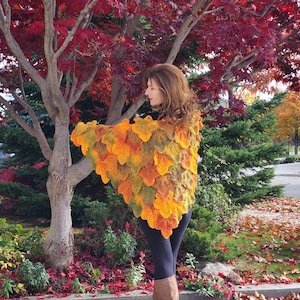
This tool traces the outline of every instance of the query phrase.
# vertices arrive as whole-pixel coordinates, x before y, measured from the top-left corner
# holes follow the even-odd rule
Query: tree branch
[[[204,14],[212,3],[214,1],[210,0],[208,1],[206,0],[202,0],[193,5],[191,13],[184,21],[175,39],[168,57],[166,61],[168,63],[173,63],[180,49],[182,44],[194,26],[200,21]]]
[[[73,38],[75,33],[79,27],[82,23],[82,22],[87,16],[90,12],[92,8],[96,5],[99,0],[90,0],[81,11],[77,19],[75,24],[69,33],[60,47],[55,53],[54,55],[55,59],[58,59]],[[50,0],[50,2],[54,2],[51,0]],[[43,0],[45,1],[47,0]]]
[[[23,120],[19,114],[15,111],[15,107],[7,100],[2,96],[0,94],[0,102],[6,109],[11,117],[29,134],[37,139],[44,157],[48,160],[50,160],[52,153],[52,151],[44,134],[41,128],[38,120],[32,109],[29,113],[32,119],[33,124],[32,128],[28,123]],[[19,98],[14,91],[10,91],[14,97],[15,97]],[[19,101],[16,102],[20,103]],[[23,101],[20,102],[24,103]]]

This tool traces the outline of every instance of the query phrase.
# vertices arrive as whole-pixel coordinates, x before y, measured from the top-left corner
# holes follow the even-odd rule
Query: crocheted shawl
[[[135,217],[140,217],[148,222],[150,227],[159,230],[165,238],[169,238],[173,231],[178,225],[183,215],[189,211],[195,199],[194,193],[197,182],[197,171],[198,149],[201,136],[199,130],[203,127],[199,113],[193,119],[192,125],[188,127],[179,122],[175,123],[168,118],[154,121],[150,115],[143,118],[135,118],[133,124],[127,119],[116,125],[103,125],[93,121],[87,123],[79,122],[71,133],[71,141],[77,146],[81,146],[82,153],[90,159],[94,170],[99,175],[105,184],[110,181],[113,187],[123,196],[124,200],[132,210]]]

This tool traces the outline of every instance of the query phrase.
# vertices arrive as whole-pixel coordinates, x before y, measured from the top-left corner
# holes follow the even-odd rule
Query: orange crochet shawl
[[[94,121],[86,123],[81,122],[77,124],[71,135],[71,141],[77,146],[81,146],[82,153],[90,159],[93,167],[104,183],[111,181],[112,186],[123,196],[124,200],[132,210],[135,216],[147,220],[150,227],[159,230],[165,238],[169,238],[173,231],[178,225],[183,215],[189,211],[194,201],[194,194],[197,181],[197,171],[198,149],[201,136],[199,131],[202,127],[201,117],[197,114],[194,118],[192,125],[188,127],[179,122],[175,124],[168,118],[154,121],[150,115],[144,118],[135,118],[132,124],[127,119],[116,125],[101,125]]]

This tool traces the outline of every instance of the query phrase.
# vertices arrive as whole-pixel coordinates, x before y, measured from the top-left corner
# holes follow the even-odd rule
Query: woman
[[[153,300],[168,300],[179,299],[178,288],[176,278],[176,262],[179,248],[186,228],[191,217],[191,208],[194,201],[194,194],[197,181],[197,170],[198,150],[200,139],[201,120],[197,105],[196,97],[190,89],[187,80],[178,68],[170,64],[158,64],[146,71],[144,81],[146,88],[145,93],[155,111],[142,118],[134,118],[133,123],[127,120],[112,126],[99,124],[95,121],[85,123],[79,122],[70,136],[76,146],[81,146],[82,153],[90,158],[96,173],[101,176],[103,183],[111,182],[112,186],[122,195],[125,201],[138,219],[149,245],[154,263],[154,285]]]
[[[147,87],[145,93],[150,102],[150,105],[158,111],[158,118],[171,118],[174,122],[183,121],[188,127],[192,121],[196,111],[197,104],[194,95],[190,89],[187,80],[179,69],[173,65],[169,64],[159,64],[148,70],[145,75],[144,79]],[[139,218],[139,222],[148,242],[150,248],[155,269],[154,276],[154,285],[153,300],[179,299],[176,277],[176,265],[179,248],[185,231],[191,218],[192,210],[190,209],[187,213],[183,215],[178,227],[174,229],[172,234],[167,240],[162,236],[160,231],[155,229],[150,228],[146,221]]]

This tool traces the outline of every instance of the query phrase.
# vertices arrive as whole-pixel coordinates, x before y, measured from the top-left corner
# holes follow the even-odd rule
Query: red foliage
[[[13,173],[13,168],[11,165],[9,168],[5,169],[0,169],[0,182],[10,182],[10,181],[12,182],[16,180],[16,176],[14,172]]]
[[[256,2],[216,0],[194,12],[197,1],[192,5],[184,0],[168,1],[149,1],[145,3],[135,0],[125,2],[116,0],[106,1],[100,0],[92,9],[91,22],[78,28],[58,61],[59,69],[65,74],[73,74],[77,87],[90,76],[90,71],[95,64],[99,67],[88,93],[93,98],[109,105],[112,91],[112,79],[115,75],[128,90],[127,103],[133,102],[142,91],[140,73],[149,65],[166,60],[184,22],[190,17],[195,22],[198,17],[198,22],[186,37],[176,58],[175,64],[182,65],[195,55],[207,62],[210,72],[210,76],[203,76],[193,84],[198,93],[205,112],[214,114],[212,126],[228,122],[231,116],[235,117],[244,113],[241,103],[236,99],[230,99],[230,105],[225,109],[214,109],[214,103],[219,102],[219,93],[229,90],[231,83],[241,80],[251,80],[251,73],[255,70],[278,66],[278,76],[291,84],[291,88],[300,89],[296,74],[299,69],[299,42],[295,37],[299,35],[299,9],[296,1],[285,0],[279,1],[260,0]],[[44,54],[44,7],[42,1],[17,1],[9,1],[12,9],[12,32],[27,58],[41,75],[47,77],[48,69]],[[86,2],[82,1],[66,0],[57,2],[53,25],[55,29],[56,41],[55,51],[64,43]],[[1,39],[1,59],[7,62],[2,74],[9,86],[18,86],[14,61],[4,39]],[[71,122],[76,122],[79,114],[73,114]],[[25,71],[23,79],[31,80]],[[71,97],[72,93],[65,95]]]

